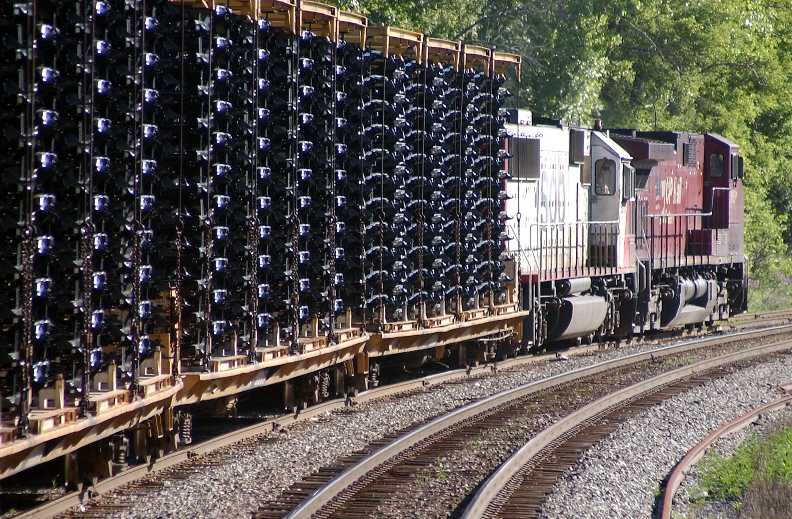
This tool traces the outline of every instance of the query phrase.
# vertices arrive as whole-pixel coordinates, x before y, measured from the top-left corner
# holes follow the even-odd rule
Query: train
[[[747,272],[743,236],[743,162],[738,145],[716,134],[572,127],[519,108],[521,56],[394,27],[369,26],[367,17],[309,0],[201,1],[35,0],[2,5],[2,166],[4,257],[0,269],[5,301],[0,314],[0,479],[63,458],[66,474],[110,475],[110,460],[167,451],[189,442],[192,410],[223,414],[253,390],[278,387],[286,408],[371,387],[384,366],[431,360],[458,366],[545,348],[550,344],[624,340],[662,329],[709,327],[747,309]]]
[[[506,127],[510,159],[505,210],[511,218],[509,250],[517,261],[523,298],[521,307],[530,311],[523,337],[526,345],[573,339],[580,341],[621,339],[651,331],[678,327],[701,328],[747,310],[747,272],[744,245],[744,221],[743,162],[738,145],[719,135],[621,129],[603,131],[564,127],[560,122],[538,118],[534,125],[530,112],[516,109]]]

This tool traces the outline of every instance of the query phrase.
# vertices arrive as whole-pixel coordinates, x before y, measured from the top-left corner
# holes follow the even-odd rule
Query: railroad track
[[[763,320],[792,318],[792,309],[781,309],[783,310],[778,310],[763,312],[748,312],[734,316],[730,320],[730,322],[740,322],[754,320],[758,319]]]
[[[296,417],[292,414],[284,415],[222,435],[207,441],[180,449],[148,464],[135,466],[113,477],[102,480],[90,489],[92,495],[102,495],[126,485],[131,487],[134,492],[145,496],[146,489],[157,488],[157,483],[139,481],[153,473],[162,471],[199,458],[219,449],[281,427],[285,427],[343,408],[345,404],[344,399],[336,399],[304,410]],[[489,366],[479,366],[468,372],[460,369],[381,387],[362,393],[356,398],[356,402],[364,402],[414,390],[425,386],[449,382],[489,371]],[[83,512],[71,511],[86,500],[86,495],[80,492],[72,492],[15,516],[22,518],[44,518],[66,513],[71,517],[94,517],[119,507],[100,505],[91,505]],[[555,354],[520,357],[499,362],[499,369],[504,370],[526,364],[545,362]],[[784,319],[788,314],[792,320],[792,309],[785,313],[779,312],[771,314],[751,314],[750,318],[744,318],[739,321],[757,325]],[[661,333],[644,341],[648,345],[681,338],[682,333]],[[571,349],[569,355],[586,355],[601,349],[601,344]],[[339,462],[338,468],[356,463],[361,456],[355,455]],[[381,448],[396,437],[387,437],[371,445],[370,449]],[[197,466],[198,461],[191,461],[183,473],[188,475],[191,466]],[[179,478],[186,477],[178,471],[172,477]],[[777,331],[781,333],[785,329],[782,325]],[[402,435],[408,431],[399,431]]]
[[[462,515],[463,519],[522,517],[527,518],[540,517],[543,501],[552,491],[557,481],[570,467],[574,466],[583,453],[615,430],[622,423],[639,412],[695,387],[730,373],[737,367],[745,367],[773,356],[792,351],[792,341],[781,341],[775,344],[763,345],[705,360],[660,375],[614,392],[576,411],[534,437],[498,468],[482,485],[470,501]]]
[[[184,463],[189,462],[185,468],[176,472],[173,477],[182,478],[195,468],[201,468],[201,462],[192,461],[234,444],[277,429],[313,419],[326,413],[345,408],[345,399],[335,399],[306,409],[297,414],[284,414],[247,427],[223,434],[200,443],[185,447],[147,464],[133,466],[118,475],[99,481],[89,490],[92,495],[103,495],[125,486],[129,486],[131,492],[143,495],[150,489],[157,488],[157,484],[141,480],[152,474],[175,468]],[[491,373],[491,365],[479,365],[468,370],[457,369],[375,388],[357,395],[354,402],[359,403],[385,398],[430,386],[478,376],[486,376]],[[98,517],[126,507],[90,504],[85,511],[72,511],[85,501],[87,496],[80,492],[72,492],[14,516],[19,519],[37,519],[55,517],[64,514],[69,517]],[[542,363],[554,358],[555,353],[511,358],[497,363],[501,371],[535,363]],[[596,345],[575,348],[567,353],[571,356],[593,355],[600,347]],[[679,334],[672,336],[663,335],[650,340],[648,344],[679,338]],[[386,442],[393,438],[386,438],[381,441]]]
[[[757,407],[742,415],[730,421],[723,424],[711,432],[695,446],[691,448],[674,468],[667,478],[660,507],[659,514],[660,519],[671,519],[672,515],[674,498],[686,474],[692,466],[700,460],[712,444],[724,436],[740,430],[754,422],[761,415],[782,409],[792,404],[792,395],[788,394],[770,402]]]
[[[767,326],[781,325],[785,324],[792,323],[792,309],[785,309],[776,311],[759,313],[748,313],[737,315],[729,320],[729,326],[733,329],[752,329]]]
[[[206,461],[191,461],[210,453],[248,439],[274,430],[310,420],[329,412],[336,411],[345,407],[346,403],[345,399],[334,399],[308,408],[297,414],[284,414],[219,436],[194,445],[184,447],[148,464],[136,465],[115,476],[98,481],[90,490],[93,495],[102,495],[126,485],[132,485],[134,491],[144,493],[146,488],[155,488],[158,484],[140,481],[148,475],[166,470],[186,462],[190,462],[183,472],[177,473],[175,477],[181,477],[194,469],[204,468]],[[15,516],[15,519],[40,519],[54,517],[63,514],[68,517],[102,517],[103,513],[126,508],[107,505],[90,505],[86,511],[76,511],[70,510],[83,504],[85,497],[82,492],[72,492],[57,499],[45,503],[37,507]],[[466,371],[459,369],[380,387],[359,394],[354,400],[357,404],[415,390],[426,386],[452,381],[469,375]],[[550,356],[546,355],[538,357],[525,357],[513,359],[503,363],[504,367],[542,361]],[[489,368],[483,365],[472,369],[470,374],[474,375],[488,372]]]
[[[547,429],[559,433],[553,438],[565,438],[559,427],[571,429],[570,420],[586,412],[590,404],[610,395],[615,387],[621,387],[617,394],[641,395],[634,383],[652,380],[656,382],[655,399],[660,397],[659,388],[670,394],[678,383],[677,392],[703,381],[711,370],[740,361],[792,349],[792,340],[777,340],[789,327],[785,326],[759,332],[753,331],[662,348],[606,362],[519,387],[470,404],[433,420],[410,431],[384,446],[376,445],[364,452],[326,468],[296,484],[277,501],[264,504],[256,517],[262,519],[279,517],[300,518],[316,517],[339,518],[360,518],[380,515],[384,504],[409,499],[410,481],[425,468],[452,452],[461,452],[476,439],[507,424],[510,431],[520,430],[526,438],[548,438]],[[745,341],[764,341],[761,346],[746,349]],[[598,414],[611,406],[598,407]],[[564,413],[571,408],[575,408],[571,414]],[[557,422],[548,428],[548,422]],[[596,413],[585,417],[590,420]]]

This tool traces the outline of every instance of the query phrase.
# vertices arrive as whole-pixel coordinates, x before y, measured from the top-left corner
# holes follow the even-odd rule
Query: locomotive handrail
[[[567,225],[580,224],[595,224],[599,225],[610,224],[620,224],[619,220],[599,221],[577,220],[576,221],[564,222],[532,222],[527,225],[532,226],[546,226],[546,227]]]
[[[640,233],[636,232],[636,258],[640,260],[647,259],[653,263],[656,259],[655,240],[659,238],[660,242],[656,245],[662,250],[657,251],[661,258],[666,257],[670,251],[675,258],[683,255],[681,249],[677,249],[681,243],[680,233],[689,231],[692,217],[693,228],[701,230],[705,228],[703,219],[713,217],[715,205],[714,200],[716,192],[729,192],[734,188],[717,186],[712,188],[710,210],[705,212],[703,209],[696,212],[647,214],[642,217],[647,223],[640,226]],[[655,232],[655,223],[658,219],[661,226],[665,226],[665,231],[661,230],[658,236]],[[674,244],[669,251],[669,239],[674,239]],[[676,222],[684,222],[684,230]],[[667,230],[672,224],[676,231]],[[647,230],[652,234],[647,238]],[[640,239],[642,246],[637,246]],[[640,253],[641,250],[645,251],[646,255]]]
[[[586,249],[586,238],[579,242],[580,237],[591,235],[599,240],[603,237],[612,247],[618,235],[619,220],[576,220],[563,222],[528,222],[528,244],[519,243],[517,249],[512,249],[519,257],[541,273],[554,276],[561,270],[575,271],[581,275],[591,269],[616,269],[615,256],[608,259],[606,250],[601,249],[590,257]],[[548,256],[546,250],[555,251],[565,251]],[[607,244],[598,243],[600,247],[607,247]],[[589,262],[594,258],[594,263]],[[549,262],[546,266],[545,261]]]

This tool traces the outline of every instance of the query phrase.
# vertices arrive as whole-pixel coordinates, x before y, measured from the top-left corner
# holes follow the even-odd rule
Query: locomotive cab
[[[591,131],[591,166],[592,180],[589,193],[591,226],[590,231],[591,261],[593,265],[601,267],[619,267],[628,266],[631,260],[628,256],[629,247],[625,246],[635,236],[628,236],[627,224],[630,208],[634,203],[635,181],[635,170],[630,164],[632,157],[626,150],[604,133]]]
[[[707,133],[705,138],[704,174],[703,178],[704,208],[709,215],[704,220],[709,246],[706,251],[710,254],[719,258],[719,262],[725,266],[729,287],[729,299],[730,313],[747,311],[747,274],[744,241],[744,164],[739,145],[717,134]]]
[[[706,227],[712,229],[728,229],[730,225],[730,199],[733,199],[744,175],[743,160],[739,152],[739,146],[719,135],[711,133],[705,135],[704,174],[704,210],[712,214],[705,221]]]
[[[635,170],[630,164],[632,158],[628,152],[607,136],[596,132],[592,132],[592,187],[590,197],[592,212],[592,219],[604,221],[617,220],[624,204],[634,197],[635,181]]]

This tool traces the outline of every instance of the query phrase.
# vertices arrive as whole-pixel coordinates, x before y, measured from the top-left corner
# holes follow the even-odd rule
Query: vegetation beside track
[[[790,502],[792,502],[792,423],[788,422],[781,427],[763,438],[754,434],[742,443],[731,455],[723,456],[714,452],[709,453],[702,461],[699,480],[693,492],[695,504],[700,508],[713,503],[727,504],[737,511],[740,517],[748,519],[768,519],[788,517]]]

